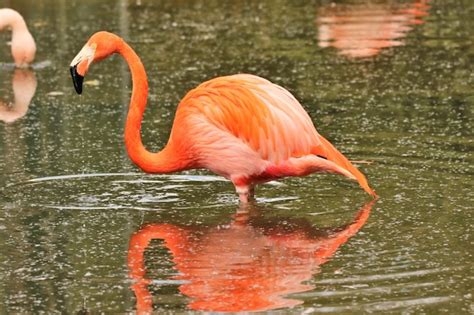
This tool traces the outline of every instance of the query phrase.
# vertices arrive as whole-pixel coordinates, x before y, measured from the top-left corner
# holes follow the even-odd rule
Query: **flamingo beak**
[[[77,72],[77,65],[75,65],[70,67],[70,71],[72,78],[75,90],[79,95],[82,93],[83,85],[83,81],[84,77]]]
[[[84,76],[85,76],[91,63],[93,62],[97,46],[95,43],[89,44],[88,42],[75,57],[72,61],[70,65],[70,71],[76,92],[80,95],[82,93],[83,83]]]

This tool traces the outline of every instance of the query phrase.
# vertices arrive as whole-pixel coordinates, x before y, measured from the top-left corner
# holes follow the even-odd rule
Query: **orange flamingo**
[[[134,281],[132,288],[136,296],[136,304],[137,314],[150,314],[153,309],[153,297],[148,288],[154,281],[148,278],[144,254],[153,239],[162,239],[165,247],[170,251],[175,268],[180,273],[170,279],[185,282],[178,286],[181,293],[191,298],[188,307],[193,310],[223,312],[260,311],[291,307],[301,304],[299,300],[285,297],[291,294],[312,290],[314,286],[304,283],[320,272],[320,266],[329,260],[337,250],[361,229],[367,220],[375,200],[372,200],[361,208],[351,223],[340,227],[323,229],[315,228],[305,219],[270,219],[251,213],[240,213],[230,224],[213,227],[182,227],[170,224],[147,224],[131,236],[128,251],[128,259],[129,275]]]
[[[148,83],[144,67],[139,57],[129,45],[117,35],[106,32],[98,32],[92,36],[71,63],[71,73],[76,91],[81,95],[83,79],[92,63],[99,61],[114,53],[120,53],[127,62],[132,73],[133,89],[125,129],[125,142],[128,154],[132,161],[145,172],[154,173],[169,173],[188,169],[205,168],[232,181],[239,196],[241,202],[247,202],[253,195],[256,184],[288,176],[302,176],[317,172],[337,173],[358,181],[364,190],[375,197],[375,192],[370,188],[364,175],[327,140],[317,132],[310,118],[298,101],[285,89],[257,76],[246,74],[219,77],[203,83],[186,94],[178,106],[170,136],[165,148],[157,153],[150,152],[144,147],[141,137],[141,124],[147,100]]]
[[[13,106],[9,106],[0,101],[0,120],[7,123],[11,123],[24,116],[28,109],[30,103],[34,95],[36,90],[37,84],[36,78],[34,73],[28,69],[15,69],[12,80],[12,86],[14,98]]]
[[[30,33],[22,16],[17,11],[7,8],[0,9],[0,30],[6,27],[10,27],[12,30],[11,51],[16,67],[25,67],[34,60],[36,49],[35,41]]]

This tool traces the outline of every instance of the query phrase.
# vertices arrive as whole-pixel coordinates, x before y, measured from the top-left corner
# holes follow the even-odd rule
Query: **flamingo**
[[[342,154],[327,140],[317,132],[309,116],[300,104],[287,90],[260,77],[248,74],[239,74],[214,78],[189,91],[178,105],[168,142],[162,150],[156,153],[150,152],[144,147],[141,137],[141,124],[147,101],[148,83],[144,66],[135,51],[120,37],[112,33],[102,31],[93,34],[69,65],[76,93],[81,94],[83,79],[92,63],[97,62],[115,53],[121,54],[128,64],[132,75],[133,88],[124,132],[125,144],[129,157],[139,168],[148,173],[168,173],[191,169],[207,169],[230,180],[234,186],[241,202],[245,203],[254,198],[254,185],[288,176],[303,176],[317,172],[337,173],[358,181],[365,191],[375,197],[375,192],[370,188],[364,175]]]
[[[0,30],[6,27],[10,27],[12,30],[11,51],[16,67],[27,67],[34,59],[36,51],[36,46],[33,37],[28,30],[26,23],[22,16],[15,10],[7,8],[0,9]]]

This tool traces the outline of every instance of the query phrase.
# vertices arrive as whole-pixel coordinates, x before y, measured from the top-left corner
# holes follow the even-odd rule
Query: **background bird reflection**
[[[29,69],[15,69],[13,73],[12,80],[13,99],[11,103],[4,97],[0,102],[0,120],[7,123],[11,123],[24,116],[28,110],[29,105],[36,91],[37,83],[35,75],[33,71]]]
[[[303,283],[320,271],[319,266],[331,258],[340,246],[359,231],[366,222],[375,201],[371,201],[360,209],[351,223],[333,228],[318,228],[313,226],[305,219],[265,218],[260,214],[258,208],[251,208],[249,212],[237,213],[229,224],[209,227],[182,227],[165,223],[148,224],[132,235],[129,245],[128,262],[131,277],[134,281],[132,288],[136,296],[138,312],[150,312],[153,308],[153,297],[148,288],[155,279],[148,278],[145,256],[145,252],[153,239],[162,239],[164,247],[171,253],[174,267],[179,273],[171,279],[180,282],[179,291],[191,299],[188,305],[189,309],[224,312],[249,311],[261,311],[294,306],[303,302],[285,296],[314,289],[312,285]]]
[[[380,53],[382,49],[397,46],[403,45],[403,39],[407,34],[415,25],[424,23],[423,18],[428,15],[428,11],[430,7],[427,0],[418,0],[411,3],[394,3],[393,1],[380,3],[336,4],[332,3],[319,9],[317,18],[318,34],[318,43],[320,47],[333,47],[337,49],[341,55],[353,58],[363,58],[372,57]]]

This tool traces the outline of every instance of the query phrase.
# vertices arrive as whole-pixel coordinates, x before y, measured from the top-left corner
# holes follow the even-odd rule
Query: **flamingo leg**
[[[255,185],[250,185],[249,190],[249,199],[253,201],[255,200]]]
[[[249,203],[250,199],[250,196],[248,192],[246,193],[239,193],[239,198],[240,202],[244,204]]]

